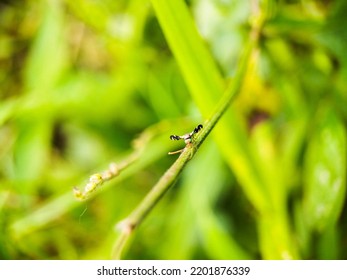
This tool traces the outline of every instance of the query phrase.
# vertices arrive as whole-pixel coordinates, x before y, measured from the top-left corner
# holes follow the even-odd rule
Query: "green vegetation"
[[[20,1],[1,1],[0,8],[0,165],[0,259],[104,259],[119,256],[120,224],[126,217],[135,218],[142,222],[132,233],[121,256],[127,259],[346,259],[346,186],[347,54],[346,1],[290,1],[156,0],[147,1],[133,0],[84,0]],[[132,211],[143,207],[141,202],[170,167],[179,165],[183,158],[182,171],[175,184],[150,211]],[[193,150],[179,157],[167,153],[184,147],[183,141],[170,141],[170,134],[183,135],[202,122],[204,129],[196,135]],[[195,144],[200,147],[196,154]]]

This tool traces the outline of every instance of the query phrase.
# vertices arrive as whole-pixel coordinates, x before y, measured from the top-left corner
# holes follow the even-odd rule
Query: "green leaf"
[[[151,0],[161,26],[172,51],[174,54],[192,96],[197,106],[204,117],[208,118],[222,96],[224,91],[223,79],[213,58],[207,49],[198,32],[188,9],[183,1],[167,1]],[[214,129],[216,140],[225,158],[237,176],[249,198],[257,209],[265,209],[268,203],[264,194],[261,189],[263,183],[259,177],[257,168],[254,164],[251,152],[247,146],[247,137],[245,129],[240,125],[240,121],[235,112],[228,110],[219,123]]]
[[[342,122],[336,114],[330,107],[319,115],[320,122],[316,128],[309,143],[305,159],[305,163],[304,178],[305,182],[304,189],[304,211],[306,221],[311,229],[323,231],[329,225],[334,224],[340,215],[342,209],[346,188],[346,131]]]
[[[295,246],[291,239],[287,219],[282,211],[283,203],[278,210],[272,201],[268,187],[269,183],[261,173],[261,169],[255,159],[255,155],[249,146],[248,135],[240,117],[235,111],[229,109],[214,128],[213,133],[218,146],[248,198],[256,210],[261,213],[259,220],[265,219],[259,223],[267,226],[260,226],[259,230],[263,231],[261,235],[263,239],[262,244],[270,244],[277,235],[283,236],[272,250],[265,250],[266,245],[261,247],[265,258],[296,258]],[[192,96],[203,117],[209,118],[218,103],[223,104],[223,100],[219,100],[224,92],[223,79],[216,64],[207,49],[198,32],[187,7],[183,1],[173,0],[164,1],[152,0],[153,6],[169,45],[175,57]],[[253,48],[252,39],[243,49],[237,71],[235,76],[226,92],[237,92],[244,83],[246,73],[251,60],[248,55]],[[267,234],[270,230],[274,235]]]
[[[35,183],[43,177],[47,169],[49,161],[50,149],[51,130],[49,121],[45,122],[33,122],[30,120],[22,120],[19,125],[20,131],[17,137],[14,147],[14,162],[12,178],[16,182],[21,193],[31,193],[35,185]]]
[[[66,42],[64,38],[64,34],[62,13],[60,1],[53,0],[55,1],[43,1],[43,17],[41,25],[39,29],[30,53],[25,70],[25,78],[26,86],[30,89],[38,90],[40,93],[45,94],[45,91],[51,89],[57,82],[64,70],[67,63]]]

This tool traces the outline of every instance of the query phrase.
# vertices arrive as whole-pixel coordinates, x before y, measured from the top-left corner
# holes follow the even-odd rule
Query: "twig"
[[[257,24],[252,30],[249,42],[241,59],[235,77],[231,82],[221,100],[213,113],[211,118],[205,122],[204,127],[192,142],[187,144],[178,158],[159,180],[156,184],[142,201],[127,218],[120,222],[117,227],[121,232],[114,249],[113,254],[113,258],[120,258],[122,252],[128,240],[134,231],[153,208],[165,193],[166,193],[176,180],[189,160],[193,157],[201,145],[230,105],[240,90],[247,68],[251,55],[255,47],[259,37],[260,24],[258,21]]]
[[[119,163],[112,162],[107,169],[99,173],[94,174],[90,176],[89,181],[85,186],[82,191],[76,187],[73,188],[74,197],[80,200],[84,200],[90,197],[91,194],[95,192],[98,188],[106,182],[116,177],[124,170],[132,164],[141,157],[151,139],[155,136],[160,132],[166,127],[166,123],[161,122],[158,124],[156,124],[148,128],[136,139],[133,142],[134,151],[126,158]]]

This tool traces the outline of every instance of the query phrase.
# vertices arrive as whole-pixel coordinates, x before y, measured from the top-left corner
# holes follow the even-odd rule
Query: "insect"
[[[196,134],[203,128],[203,125],[199,124],[192,132],[185,134],[181,136],[175,135],[171,135],[170,138],[172,140],[178,140],[183,139],[187,145],[191,143],[192,143],[193,137]],[[182,149],[177,151],[171,152],[169,152],[170,155],[180,153],[185,149]]]
[[[192,142],[192,139],[193,135],[197,134],[203,127],[203,125],[199,124],[192,132],[185,134],[181,136],[175,135],[171,135],[170,138],[172,140],[178,140],[182,139],[184,140],[186,144],[188,144]]]

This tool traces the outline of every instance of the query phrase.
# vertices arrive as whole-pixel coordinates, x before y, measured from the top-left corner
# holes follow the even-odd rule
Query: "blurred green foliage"
[[[169,141],[169,135],[185,133],[209,117],[229,79],[234,75],[238,59],[248,38],[252,17],[257,9],[257,1],[209,0],[178,1],[102,0],[13,0],[0,3],[0,259],[109,259],[117,236],[116,224],[129,214],[176,158],[166,154],[181,145]],[[131,259],[346,259],[346,175],[347,63],[346,2],[342,0],[328,1],[296,0],[268,1],[260,1],[260,8],[266,17],[257,52],[253,57],[240,95],[185,170],[181,178],[138,229],[124,257]],[[139,160],[118,177],[101,187],[90,200],[79,202],[73,197],[72,186],[84,186],[90,175],[106,168],[110,162],[123,160],[132,150],[132,141],[149,126],[154,126],[154,137]]]

